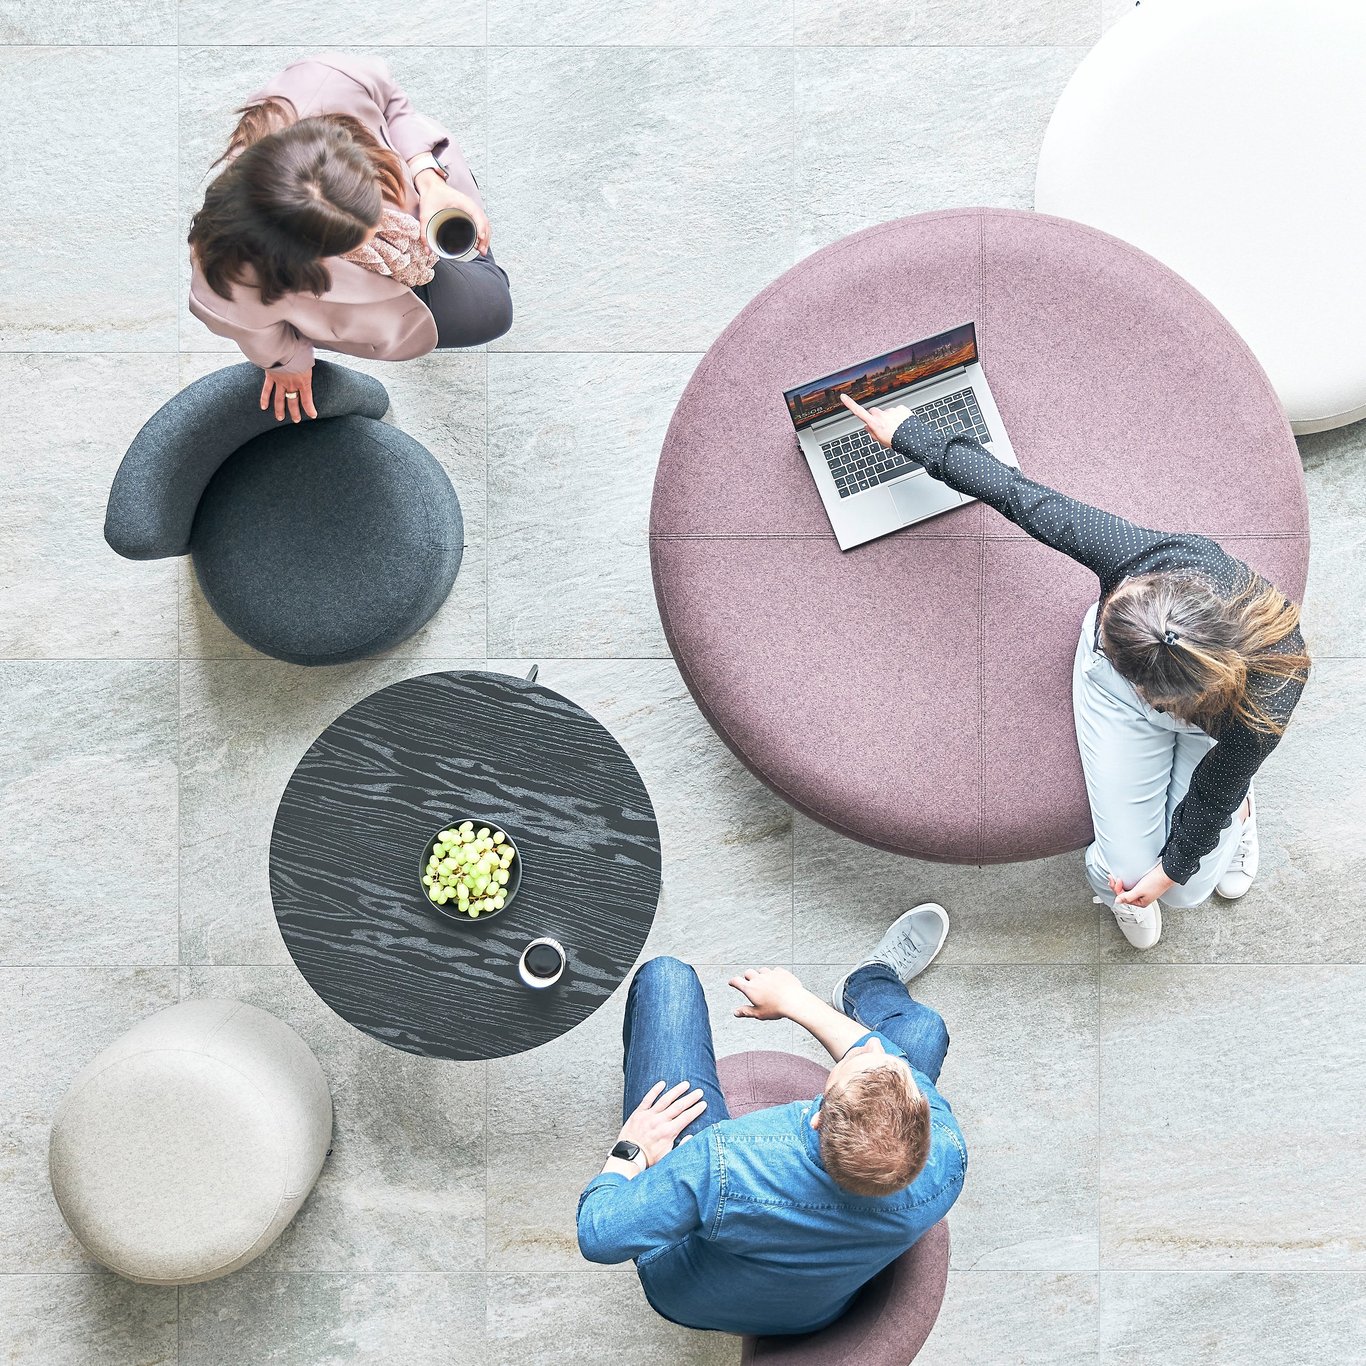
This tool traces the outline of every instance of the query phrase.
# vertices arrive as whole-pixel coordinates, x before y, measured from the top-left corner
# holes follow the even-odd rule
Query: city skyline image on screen
[[[974,363],[978,359],[974,323],[970,322],[788,390],[783,395],[793,422],[799,429],[820,420],[846,411],[840,402],[841,395],[848,393],[855,401],[865,404],[958,367]]]

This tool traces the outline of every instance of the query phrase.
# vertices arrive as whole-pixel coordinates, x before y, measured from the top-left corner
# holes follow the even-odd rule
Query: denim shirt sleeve
[[[690,1234],[707,1231],[715,1217],[719,1191],[719,1172],[714,1133],[706,1132],[680,1145],[654,1166],[632,1179],[617,1173],[600,1173],[589,1182],[579,1201],[577,1220],[579,1249],[588,1261],[609,1264],[639,1257],[651,1251],[680,1241]]]

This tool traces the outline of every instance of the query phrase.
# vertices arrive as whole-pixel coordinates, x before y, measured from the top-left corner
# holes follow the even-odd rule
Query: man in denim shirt
[[[706,1003],[695,971],[675,958],[655,958],[640,967],[629,992],[625,1028],[625,1122],[618,1145],[578,1202],[578,1239],[584,1257],[605,1264],[634,1258],[646,1297],[660,1314],[685,1326],[744,1334],[791,1334],[818,1330],[841,1315],[859,1289],[945,1215],[962,1188],[967,1156],[959,1126],[935,1086],[949,1041],[940,1015],[910,998],[905,985],[935,957],[947,932],[947,916],[939,906],[924,905],[902,915],[868,957],[836,985],[832,1009],[784,969],[751,969],[730,982],[747,1000],[735,1014],[761,1020],[790,1019],[805,1027],[836,1059],[821,1096],[730,1120],[718,1082]]]

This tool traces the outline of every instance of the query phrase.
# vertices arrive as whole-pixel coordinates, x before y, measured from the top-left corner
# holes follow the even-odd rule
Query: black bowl
[[[465,815],[456,818],[442,825],[427,842],[420,860],[418,874],[418,886],[428,907],[448,919],[462,924],[479,925],[495,917],[512,905],[521,882],[522,857],[519,847],[506,828],[483,819]],[[500,909],[481,912],[476,918],[460,910],[458,900],[452,899],[440,906],[427,895],[430,889],[421,881],[439,837],[444,830],[456,828],[467,820],[472,821],[476,830],[486,827],[492,831],[501,830],[506,842],[514,851],[514,858],[508,870],[509,878],[503,889],[506,904]]]

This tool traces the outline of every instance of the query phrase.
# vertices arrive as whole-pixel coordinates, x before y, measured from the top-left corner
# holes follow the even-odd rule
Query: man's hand
[[[1146,907],[1158,899],[1176,884],[1166,874],[1160,861],[1131,888],[1126,890],[1122,881],[1112,875],[1109,879],[1110,888],[1116,895],[1116,904]]]
[[[762,968],[748,970],[729,981],[729,985],[741,992],[749,1003],[734,1010],[736,1017],[764,1020],[791,1018],[792,1010],[796,1003],[810,994],[794,974],[784,968]]]
[[[416,180],[419,193],[419,214],[422,233],[425,237],[429,219],[442,208],[453,207],[467,213],[476,225],[476,243],[479,253],[487,253],[492,231],[487,216],[476,200],[453,188],[432,170],[420,172]]]
[[[890,448],[895,430],[912,414],[910,409],[903,406],[896,406],[884,409],[870,410],[863,408],[847,394],[843,394],[840,402],[864,424],[869,434],[883,447]]]
[[[260,400],[261,410],[269,409],[273,400],[275,418],[282,422],[287,416],[297,424],[302,420],[301,413],[316,419],[317,413],[312,394],[312,368],[307,371],[294,373],[266,373]]]
[[[689,1090],[689,1082],[681,1082],[666,1091],[663,1080],[653,1086],[621,1129],[619,1138],[637,1144],[645,1155],[648,1165],[652,1166],[671,1150],[679,1133],[707,1109],[702,1090]]]

